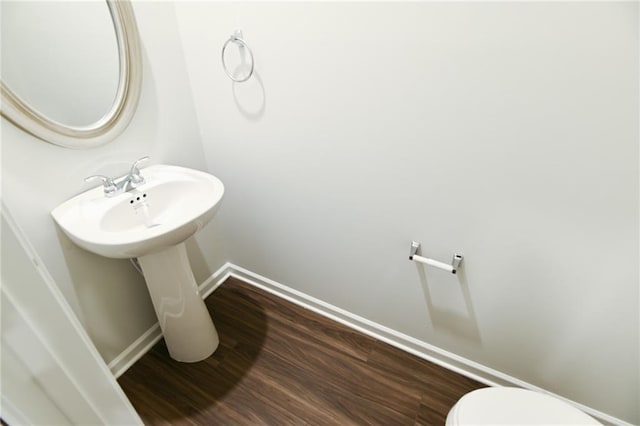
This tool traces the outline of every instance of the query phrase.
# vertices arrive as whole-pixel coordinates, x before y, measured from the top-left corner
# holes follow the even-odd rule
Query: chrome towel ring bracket
[[[222,65],[225,72],[229,78],[233,81],[238,83],[247,81],[252,75],[254,70],[254,58],[251,50],[247,44],[242,37],[242,31],[236,30],[223,45],[221,55]],[[247,53],[248,51],[250,62],[250,67],[248,72],[246,76],[238,78],[233,75],[229,70],[225,62],[225,53],[227,46],[231,43],[235,43],[239,45],[240,49],[246,48]]]

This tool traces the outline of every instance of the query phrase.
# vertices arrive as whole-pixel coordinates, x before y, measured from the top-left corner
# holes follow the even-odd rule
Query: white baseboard
[[[513,386],[540,392],[562,400],[585,412],[604,424],[631,426],[631,424],[599,411],[550,392],[526,382],[462,357],[369,320],[327,303],[231,263],[227,262],[208,279],[198,286],[204,299],[230,276],[237,278],[247,283],[356,330],[419,357],[489,386]],[[154,345],[162,337],[157,323],[108,365],[117,378]]]
[[[139,359],[145,354],[163,337],[158,323],[156,321],[149,329],[109,363],[108,366],[111,371],[116,378],[120,377],[125,372]]]

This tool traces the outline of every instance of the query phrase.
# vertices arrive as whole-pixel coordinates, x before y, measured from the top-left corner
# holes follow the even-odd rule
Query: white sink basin
[[[63,203],[52,211],[53,217],[71,240],[88,251],[110,258],[127,258],[144,256],[183,242],[210,221],[214,215],[224,192],[224,187],[221,181],[210,174],[186,168],[166,165],[154,165],[141,170],[147,182],[132,191],[119,194],[111,198],[106,197],[101,186],[87,191]]]
[[[109,258],[126,258],[137,257],[142,268],[154,308],[170,354],[176,361],[195,362],[206,358],[214,352],[219,343],[219,338],[205,304],[200,296],[188,259],[184,241],[211,220],[224,193],[224,187],[221,181],[210,174],[186,168],[166,165],[155,165],[140,170],[145,182],[133,190],[107,198],[102,187],[91,189],[63,203],[52,211],[52,215],[63,230],[77,245],[89,251]]]

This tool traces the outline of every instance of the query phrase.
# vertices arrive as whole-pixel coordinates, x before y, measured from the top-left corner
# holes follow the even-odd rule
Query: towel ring
[[[252,75],[254,70],[254,58],[251,50],[245,41],[241,38],[242,34],[241,31],[236,31],[224,44],[222,50],[221,56],[223,68],[228,77],[233,81],[238,83],[247,81]],[[225,51],[230,42],[237,43],[246,48],[249,53],[249,55],[251,62],[250,70],[246,76],[242,78],[238,78],[234,77],[227,67],[225,61]]]

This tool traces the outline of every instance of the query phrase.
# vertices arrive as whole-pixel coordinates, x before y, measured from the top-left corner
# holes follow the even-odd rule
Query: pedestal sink
[[[200,296],[188,260],[184,241],[200,229],[213,218],[224,192],[222,181],[211,175],[200,171],[169,165],[154,165],[141,170],[146,182],[133,189],[111,197],[106,197],[101,187],[91,189],[63,203],[52,211],[53,218],[74,243],[89,251],[110,258],[137,258],[142,268],[155,310],[171,357],[181,362],[195,362],[206,358],[214,352],[219,342],[218,335],[205,305]]]

